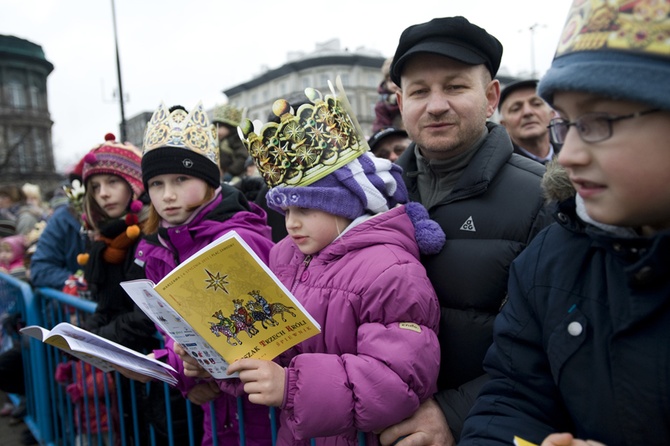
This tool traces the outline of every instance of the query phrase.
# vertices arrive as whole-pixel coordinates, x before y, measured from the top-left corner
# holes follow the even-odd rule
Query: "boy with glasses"
[[[494,324],[494,342],[483,363],[492,380],[484,386],[465,424],[461,444],[510,445],[515,435],[544,446],[599,444],[614,445],[666,445],[670,436],[670,230],[670,188],[667,181],[670,168],[670,40],[670,1],[639,2],[634,5],[608,2],[608,21],[601,21],[603,9],[592,9],[592,3],[575,0],[551,68],[539,83],[538,91],[560,114],[550,125],[553,140],[564,145],[557,159],[575,190],[574,196],[558,204],[556,223],[537,236],[510,267],[509,299]]]

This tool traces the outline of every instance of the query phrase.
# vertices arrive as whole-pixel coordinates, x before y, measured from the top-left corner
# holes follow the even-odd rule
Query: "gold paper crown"
[[[579,51],[596,51],[606,49],[643,53],[667,57],[670,56],[670,46],[667,42],[670,38],[670,1],[642,0],[635,2],[625,1],[575,0],[572,5],[558,45],[555,57]]]
[[[255,162],[259,171],[270,188],[281,185],[292,186],[307,186],[322,178],[370,150],[355,117],[338,76],[336,82],[338,93],[336,93],[331,82],[328,83],[332,94],[324,97],[318,90],[311,88],[305,89],[305,95],[313,104],[303,104],[295,112],[286,100],[280,99],[273,103],[273,113],[281,119],[279,123],[270,122],[264,125],[259,121],[252,122],[246,118],[238,128],[239,135]]]
[[[225,104],[215,108],[212,121],[214,123],[221,122],[235,127],[239,126],[242,120],[243,111],[235,106],[231,104]]]
[[[176,109],[170,112],[163,102],[154,113],[147,126],[143,142],[143,154],[155,149],[166,147],[173,147],[187,149],[204,156],[219,166],[219,160],[218,139],[215,128],[209,124],[209,120],[200,101],[193,110],[189,113],[182,109]]]

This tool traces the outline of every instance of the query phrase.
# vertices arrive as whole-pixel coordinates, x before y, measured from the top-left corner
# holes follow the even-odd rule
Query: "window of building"
[[[24,89],[23,84],[17,80],[9,80],[8,87],[8,94],[9,102],[10,106],[18,108],[25,108],[27,104],[26,103],[26,97]]]
[[[341,77],[342,85],[345,87],[349,87],[350,85],[350,78],[349,74],[341,74],[340,77]]]
[[[317,88],[326,89],[327,89],[329,80],[333,81],[327,73],[325,73],[320,75],[319,80],[319,84]]]
[[[36,166],[35,170],[39,171],[43,171],[47,169],[48,161],[46,150],[46,146],[44,136],[43,134],[44,132],[37,129],[33,129],[33,143],[35,158],[35,162]]]
[[[28,171],[27,167],[26,146],[26,140],[30,131],[24,127],[15,127],[10,129],[10,138],[9,151],[7,154],[7,160],[6,167],[11,171],[17,171],[21,173],[24,173]]]
[[[37,86],[33,85],[29,87],[30,104],[33,109],[41,109],[39,89]]]
[[[311,77],[309,76],[303,76],[302,78],[301,76],[301,81],[302,89],[304,89],[314,86],[312,85],[311,84]]]

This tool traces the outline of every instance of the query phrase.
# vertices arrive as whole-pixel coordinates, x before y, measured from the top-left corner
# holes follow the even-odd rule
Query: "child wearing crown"
[[[511,266],[507,302],[495,322],[493,343],[483,364],[490,375],[464,425],[460,445],[509,445],[514,435],[543,446],[616,445],[667,445],[670,440],[670,194],[667,180],[670,167],[670,39],[670,1],[608,2],[604,4],[576,0],[572,5],[552,66],[538,84],[538,94],[555,108],[560,115],[550,123],[552,142],[564,144],[557,158],[559,179],[548,171],[544,181],[553,198],[561,195],[555,222],[536,237]],[[571,187],[558,189],[564,181]]]
[[[436,332],[439,316],[437,297],[419,260],[421,255],[439,252],[444,243],[444,234],[436,223],[429,220],[426,210],[418,203],[409,203],[399,167],[370,153],[343,94],[323,97],[318,91],[309,88],[306,92],[311,101],[293,112],[286,101],[278,100],[273,108],[281,123],[269,123],[257,132],[251,132],[251,122],[243,122],[243,139],[270,188],[267,196],[268,206],[284,214],[288,236],[272,248],[269,267],[321,326],[322,332],[280,356],[277,362],[244,358],[230,365],[229,373],[238,372],[245,392],[253,403],[282,408],[277,445],[308,445],[313,438],[317,445],[358,444],[359,436],[365,436],[367,446],[379,444],[376,432],[411,415],[421,403],[435,392],[440,353]],[[197,365],[185,357],[187,369],[197,374]],[[234,385],[227,379],[218,384],[228,392]]]
[[[219,152],[215,130],[200,103],[190,113],[183,107],[177,106],[167,109],[163,103],[155,112],[147,127],[143,144],[142,179],[151,200],[145,238],[141,241],[136,252],[136,261],[144,266],[146,277],[157,283],[182,261],[227,232],[235,230],[263,261],[267,262],[270,249],[273,245],[265,212],[258,206],[247,201],[239,190],[220,181]],[[202,406],[204,412],[202,445],[213,445],[212,417],[215,417],[218,445],[238,445],[240,440],[239,421],[237,414],[237,399],[221,391],[212,382],[203,382],[184,376],[181,359],[175,354],[174,349],[179,347],[168,336],[164,350],[155,353],[157,357],[165,356],[169,364],[179,371],[177,388],[191,401]],[[271,443],[270,423],[267,408],[249,403],[245,397],[243,403],[246,444],[252,446],[264,446]]]

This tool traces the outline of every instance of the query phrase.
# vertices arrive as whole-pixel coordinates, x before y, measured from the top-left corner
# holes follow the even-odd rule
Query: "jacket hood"
[[[24,239],[22,235],[15,235],[2,238],[0,244],[8,246],[11,250],[12,254],[12,262],[19,260],[23,261],[23,257],[25,252]]]
[[[424,208],[417,209],[403,205],[371,217],[353,227],[349,228],[343,235],[321,251],[319,257],[327,262],[335,258],[343,256],[348,252],[363,249],[369,246],[378,244],[397,245],[418,259],[427,250],[431,253],[439,252],[444,244],[445,238],[444,234],[437,223],[428,219],[428,215]],[[425,211],[425,218],[421,218],[423,215],[420,210]]]

